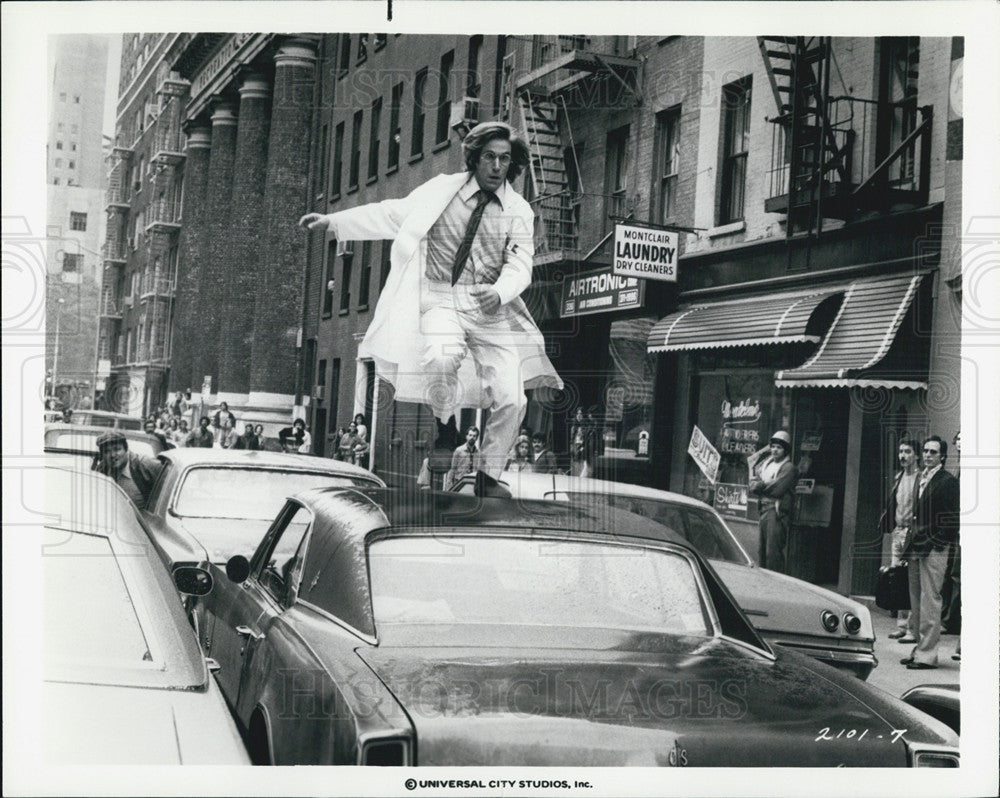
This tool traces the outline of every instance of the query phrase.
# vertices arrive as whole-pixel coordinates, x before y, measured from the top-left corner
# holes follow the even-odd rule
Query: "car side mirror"
[[[173,570],[173,580],[179,592],[187,595],[198,596],[204,596],[211,592],[213,585],[213,577],[206,569],[196,566],[179,566]]]
[[[250,571],[250,565],[248,559],[242,555],[235,555],[227,561],[225,568],[227,576],[231,581],[237,584],[241,584],[248,578]]]

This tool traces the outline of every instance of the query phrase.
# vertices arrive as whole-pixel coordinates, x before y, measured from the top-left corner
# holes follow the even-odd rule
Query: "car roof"
[[[612,494],[657,499],[702,508],[709,507],[704,502],[682,494],[644,486],[628,483],[562,474],[546,474],[542,473],[505,471],[499,476],[498,480],[509,487],[516,488],[513,495],[541,499],[547,492],[572,492],[602,494]]]
[[[111,428],[105,426],[62,423],[46,423],[45,428],[46,433],[51,431],[66,432],[83,435],[92,434],[98,436],[109,432]],[[152,440],[162,443],[159,438],[140,429],[118,428],[113,431],[129,439]]]
[[[71,668],[67,676],[56,678],[68,681],[91,681],[103,684],[126,684],[137,687],[180,689],[203,689],[208,677],[206,667],[178,596],[174,583],[133,503],[114,481],[98,473],[47,464],[45,468],[45,527],[58,533],[56,539],[65,532],[106,539],[118,563],[128,591],[142,619],[140,623],[154,654],[152,661],[123,669],[110,663],[95,674],[92,668]],[[52,549],[43,548],[42,557],[60,555],[57,542]],[[80,586],[80,600],[88,600],[84,581]]]
[[[364,477],[383,485],[381,478],[365,468],[353,464],[321,457],[298,454],[260,450],[247,450],[192,447],[183,447],[162,452],[159,457],[182,468],[201,465],[293,469],[315,472],[326,472],[331,474]]]

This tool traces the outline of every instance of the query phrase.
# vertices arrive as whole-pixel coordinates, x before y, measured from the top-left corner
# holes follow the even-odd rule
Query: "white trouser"
[[[503,306],[493,315],[485,315],[469,296],[467,286],[423,281],[421,288],[421,331],[425,342],[422,367],[427,374],[434,375],[434,387],[428,392],[427,401],[437,418],[445,422],[463,407],[474,406],[460,395],[457,371],[467,353],[472,356],[485,399],[483,406],[491,411],[482,433],[481,457],[483,470],[495,478],[502,472],[523,420],[527,405],[521,375],[522,354],[518,345],[518,334],[512,327],[507,309]]]

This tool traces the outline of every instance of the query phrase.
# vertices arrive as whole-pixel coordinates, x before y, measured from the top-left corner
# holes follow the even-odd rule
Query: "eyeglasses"
[[[490,164],[498,164],[502,167],[506,167],[510,165],[512,159],[510,154],[505,154],[499,155],[490,151],[486,151],[482,153],[481,158],[485,160]]]

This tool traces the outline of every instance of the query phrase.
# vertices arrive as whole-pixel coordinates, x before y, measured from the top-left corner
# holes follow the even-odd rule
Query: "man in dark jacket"
[[[112,478],[126,493],[139,510],[145,509],[149,496],[162,468],[160,461],[129,451],[126,437],[120,432],[112,430],[101,435],[97,440],[98,454],[95,459],[91,469]]]
[[[544,473],[553,474],[558,473],[558,466],[555,454],[548,448],[545,436],[541,433],[536,433],[532,436],[533,458],[533,468],[536,473]]]
[[[253,424],[246,422],[244,428],[244,433],[237,438],[232,448],[234,449],[255,450],[259,450],[262,448]]]
[[[786,546],[789,532],[794,489],[799,474],[791,461],[792,444],[790,434],[784,430],[778,430],[770,438],[770,456],[760,464],[748,487],[749,493],[758,498],[760,536],[760,566],[780,572],[786,572]]]
[[[923,471],[920,477],[914,513],[913,536],[906,553],[909,564],[909,586],[911,605],[911,627],[917,635],[916,644],[910,656],[900,660],[909,669],[932,669],[937,667],[938,653],[937,649],[942,629],[941,619],[942,601],[941,593],[950,549],[957,542],[959,521],[959,484],[957,479],[943,468],[947,455],[947,444],[936,434],[925,441],[923,449]]]

